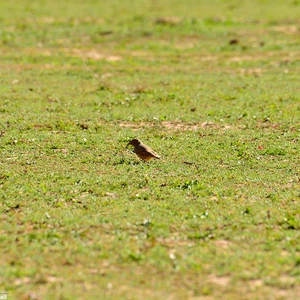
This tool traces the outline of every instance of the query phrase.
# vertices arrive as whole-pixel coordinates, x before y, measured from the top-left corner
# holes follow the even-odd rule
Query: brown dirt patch
[[[241,68],[243,69],[239,69],[238,72],[239,73],[243,75],[252,75],[257,77],[264,73],[264,71],[260,68],[251,68],[247,69]]]
[[[68,48],[61,50],[68,55],[78,57],[96,60],[105,60],[111,62],[118,61],[122,60],[122,57],[117,55],[108,55],[98,51],[95,49],[86,49]]]
[[[173,26],[179,24],[182,20],[182,18],[175,16],[166,16],[164,17],[160,17],[155,20],[155,24],[162,25],[169,25]]]
[[[250,285],[250,286],[254,287],[258,287],[263,286],[264,283],[263,282],[261,279],[254,279],[256,280],[251,280],[249,281]]]
[[[274,31],[286,34],[296,34],[300,32],[300,28],[299,30],[298,26],[294,25],[289,25],[287,26],[276,26],[274,27]]]
[[[25,24],[71,24],[75,25],[82,24],[91,24],[89,23],[96,24],[102,24],[105,22],[104,19],[98,18],[100,17],[95,18],[91,17],[84,17],[72,19],[55,17],[50,17],[46,16],[48,17],[39,17],[25,18],[25,21],[24,19]]]
[[[217,240],[214,242],[216,246],[224,249],[230,248],[229,247],[231,244],[231,242],[226,240]]]
[[[214,275],[210,275],[208,279],[211,283],[224,287],[228,285],[230,281],[230,277],[226,276],[221,276],[219,277]]]
[[[295,52],[281,52],[278,56],[278,52],[270,51],[269,52],[265,52],[262,54],[258,52],[254,53],[251,54],[253,55],[241,55],[228,57],[224,56],[223,58],[219,56],[219,59],[226,59],[230,62],[248,62],[269,61],[276,61],[280,58],[280,61],[294,61],[298,60],[299,53]]]
[[[231,126],[227,125],[222,125],[216,124],[212,122],[208,122],[196,123],[192,124],[179,122],[164,121],[159,123],[151,122],[143,122],[137,123],[123,122],[119,123],[119,126],[125,128],[130,128],[133,130],[138,130],[142,128],[162,127],[171,131],[196,131],[200,129],[208,129],[212,128],[217,129],[221,129],[226,130],[231,128]]]

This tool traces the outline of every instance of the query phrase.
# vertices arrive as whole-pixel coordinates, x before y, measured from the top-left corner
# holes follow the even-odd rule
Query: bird
[[[134,146],[134,148],[133,152],[140,158],[145,162],[153,158],[160,159],[162,158],[153,150],[148,146],[144,144],[138,139],[133,139],[127,144],[126,148],[130,145]]]

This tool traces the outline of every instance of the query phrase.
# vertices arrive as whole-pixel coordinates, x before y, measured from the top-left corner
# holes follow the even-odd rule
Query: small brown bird
[[[160,159],[160,156],[148,146],[144,144],[138,139],[133,139],[127,144],[126,148],[130,145],[134,146],[134,150],[133,152],[137,154],[137,156],[143,160],[143,161],[147,161],[153,158]]]

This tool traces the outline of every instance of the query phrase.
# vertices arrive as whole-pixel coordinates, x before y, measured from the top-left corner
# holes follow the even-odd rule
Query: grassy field
[[[300,299],[300,183],[299,164],[300,98],[299,78],[300,66],[300,1],[174,0],[113,0],[109,1],[77,0],[18,0],[0,2],[0,213],[0,292],[8,292],[8,299],[226,299]],[[139,138],[156,150],[164,159],[143,163],[125,146],[131,138]]]

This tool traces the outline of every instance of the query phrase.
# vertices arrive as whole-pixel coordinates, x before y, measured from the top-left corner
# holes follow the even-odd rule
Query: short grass
[[[136,1],[55,1],[19,1],[1,1],[0,8],[0,148],[0,208],[2,219],[0,227],[0,291],[8,292],[8,299],[300,299],[300,248],[299,161],[300,99],[299,80],[300,62],[299,29],[300,1],[288,1],[192,1]],[[128,141],[137,136],[164,157],[146,164],[125,148]]]

